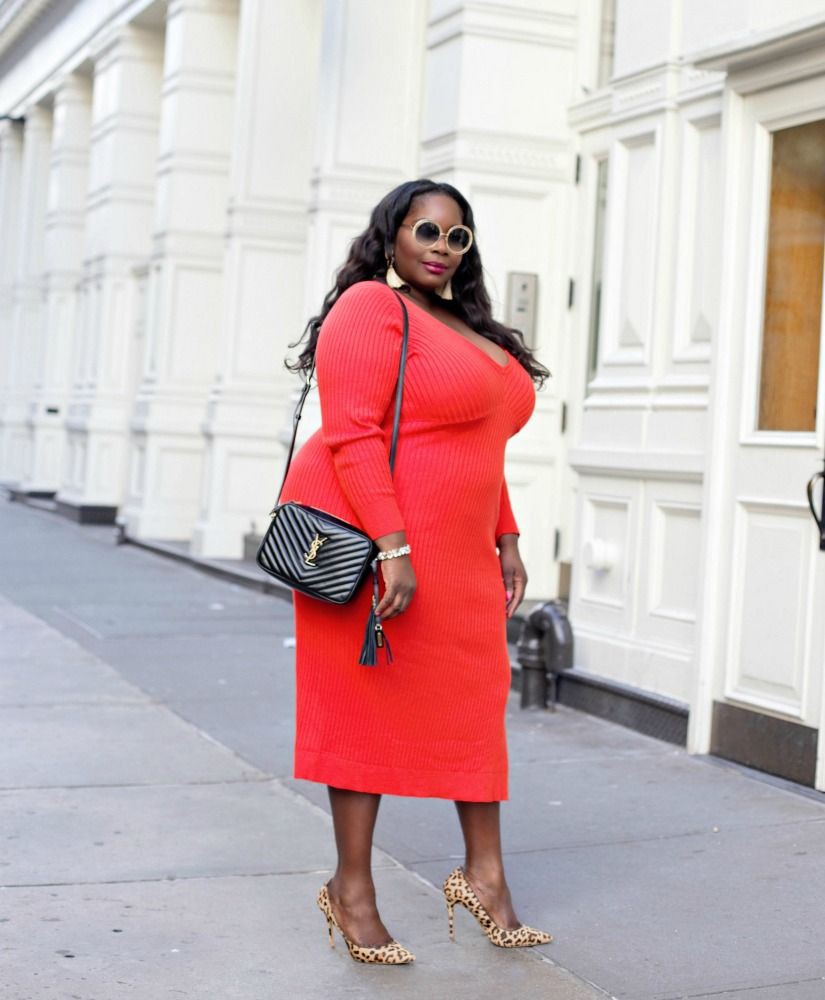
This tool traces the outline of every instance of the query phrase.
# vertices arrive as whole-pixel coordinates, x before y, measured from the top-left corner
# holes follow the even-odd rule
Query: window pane
[[[616,0],[602,0],[601,13],[601,19],[599,31],[599,52],[597,76],[597,87],[607,86],[613,71],[615,39]]]
[[[590,319],[587,378],[588,383],[595,375],[597,366],[600,328],[604,246],[604,239],[607,195],[608,159],[600,159],[597,168],[592,280],[591,285]]]
[[[822,301],[823,247],[825,235],[825,120],[776,131],[773,136],[772,169],[764,317],[763,323],[759,420],[759,430],[810,431],[815,429]]]

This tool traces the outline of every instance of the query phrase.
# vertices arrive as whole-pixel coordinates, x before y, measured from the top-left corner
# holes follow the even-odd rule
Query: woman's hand
[[[505,608],[507,617],[511,619],[523,599],[527,581],[527,574],[518,549],[518,534],[503,534],[497,541],[505,591]]]
[[[416,579],[409,555],[405,555],[381,561],[382,574],[385,586],[385,592],[376,608],[376,613],[385,621],[392,618],[406,610],[411,601],[417,585]]]
[[[385,592],[376,607],[376,613],[384,621],[392,618],[406,610],[411,601],[417,585],[415,574],[412,566],[410,554],[380,561],[382,576],[385,586]],[[397,532],[377,538],[376,543],[382,552],[407,545],[405,532]]]

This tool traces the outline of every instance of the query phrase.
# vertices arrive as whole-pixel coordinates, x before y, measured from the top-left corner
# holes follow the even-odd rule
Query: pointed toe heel
[[[454,922],[454,909],[456,904],[462,905],[475,917],[484,933],[495,946],[508,948],[527,947],[548,943],[553,940],[553,935],[526,925],[513,929],[503,928],[497,925],[481,903],[460,866],[446,877],[443,887],[443,891],[448,911],[449,938],[455,941]]]
[[[330,946],[335,946],[333,929],[338,930],[344,940],[350,955],[354,960],[366,963],[400,965],[412,963],[415,959],[415,955],[394,940],[377,947],[367,947],[359,945],[349,939],[344,933],[333,914],[327,885],[323,885],[320,890],[317,897],[317,904],[326,918],[329,936]]]

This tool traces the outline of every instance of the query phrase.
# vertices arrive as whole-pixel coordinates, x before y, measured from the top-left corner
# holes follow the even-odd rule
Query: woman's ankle
[[[466,876],[472,883],[490,890],[500,890],[506,888],[506,879],[503,867],[499,862],[472,862],[466,861],[462,867]]]
[[[345,903],[374,901],[376,897],[375,886],[371,874],[355,873],[355,874],[336,871],[328,883],[330,892],[338,899]]]

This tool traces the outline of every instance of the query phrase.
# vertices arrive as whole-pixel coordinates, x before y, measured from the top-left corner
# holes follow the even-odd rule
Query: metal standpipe
[[[573,654],[574,644],[572,628],[568,619],[566,606],[563,601],[553,600],[534,608],[524,623],[517,644],[517,659],[521,668],[521,709],[552,708],[557,700],[557,677],[560,672],[573,666]]]

